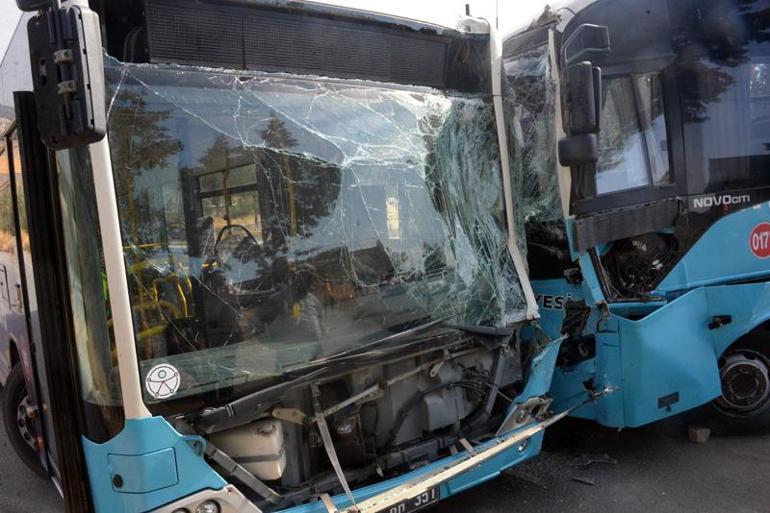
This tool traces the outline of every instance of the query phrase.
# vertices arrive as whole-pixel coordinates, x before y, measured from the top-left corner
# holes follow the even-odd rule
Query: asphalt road
[[[485,485],[443,502],[428,513],[575,513],[770,513],[770,437],[714,438],[704,444],[689,443],[683,425],[676,420],[635,430],[617,431],[598,427],[590,423],[567,419],[548,434],[543,455]],[[52,484],[35,476],[17,460],[4,435],[0,433],[0,513],[60,513],[64,508]],[[605,461],[583,465],[594,460]]]

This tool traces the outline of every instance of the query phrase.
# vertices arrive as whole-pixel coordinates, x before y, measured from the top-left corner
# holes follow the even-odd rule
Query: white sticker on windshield
[[[166,399],[175,395],[179,389],[180,383],[180,375],[178,371],[174,366],[167,364],[160,364],[151,368],[145,379],[145,386],[150,395],[154,398],[159,399]]]

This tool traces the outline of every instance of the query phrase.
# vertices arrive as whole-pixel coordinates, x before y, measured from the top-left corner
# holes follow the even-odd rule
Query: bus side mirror
[[[28,33],[34,94],[36,99],[39,131],[44,142],[50,149],[59,150],[96,142],[102,139],[106,132],[105,91],[99,16],[89,9],[87,2],[74,0],[60,8],[54,7],[55,2],[49,2],[50,8],[31,18],[28,23]],[[39,7],[42,1],[17,0],[17,5],[23,8]]]
[[[562,56],[564,65],[568,67],[581,60],[585,60],[592,54],[608,54],[611,48],[610,44],[609,27],[590,24],[582,24],[576,28],[564,42],[562,48]]]
[[[589,62],[583,62],[569,66],[566,73],[567,94],[565,96],[565,131],[570,135],[566,138],[561,140],[558,147],[560,164],[566,167],[577,164],[584,164],[594,162],[598,159],[598,148],[597,135],[600,130],[601,106],[602,93],[601,70]]]
[[[51,5],[50,0],[16,0],[16,3],[19,10],[26,12],[32,12],[47,8]]]
[[[595,163],[598,159],[598,136],[595,134],[582,134],[561,139],[558,143],[558,154],[560,165],[565,167],[569,167],[578,165]]]
[[[575,135],[593,133],[598,133],[600,129],[601,105],[601,70],[588,62],[583,62],[569,66],[566,75],[567,83],[566,107],[567,117],[567,124],[565,128],[570,135]]]
[[[565,84],[564,105],[564,128],[569,137],[559,141],[559,162],[566,167],[583,164],[595,163],[598,159],[598,137],[602,106],[602,78],[601,69],[585,59],[592,55],[601,55],[610,52],[609,27],[590,24],[581,24],[569,35],[562,45],[561,64],[564,70],[563,79]]]

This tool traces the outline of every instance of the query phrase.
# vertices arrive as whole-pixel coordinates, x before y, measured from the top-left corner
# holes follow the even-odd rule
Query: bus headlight
[[[219,505],[216,501],[212,500],[207,500],[198,505],[196,509],[196,513],[220,513],[220,509]]]

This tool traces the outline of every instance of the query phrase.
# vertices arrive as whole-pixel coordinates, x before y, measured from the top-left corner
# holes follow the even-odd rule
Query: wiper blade
[[[473,334],[490,337],[512,337],[516,332],[516,327],[500,327],[476,325],[458,325],[452,324],[447,327]]]
[[[346,358],[350,358],[367,353],[379,347],[412,338],[437,326],[445,325],[447,321],[459,315],[459,312],[439,319],[435,319],[405,330],[376,340],[371,342],[344,350],[326,357],[320,358],[308,363],[292,368],[287,368],[287,371],[294,372],[310,369],[320,366],[325,366],[336,361]]]
[[[206,434],[217,432],[243,425],[257,418],[271,408],[275,403],[279,401],[286,392],[318,377],[325,372],[325,369],[320,369],[296,378],[252,393],[221,406],[205,410],[193,418],[191,422],[196,428]]]

